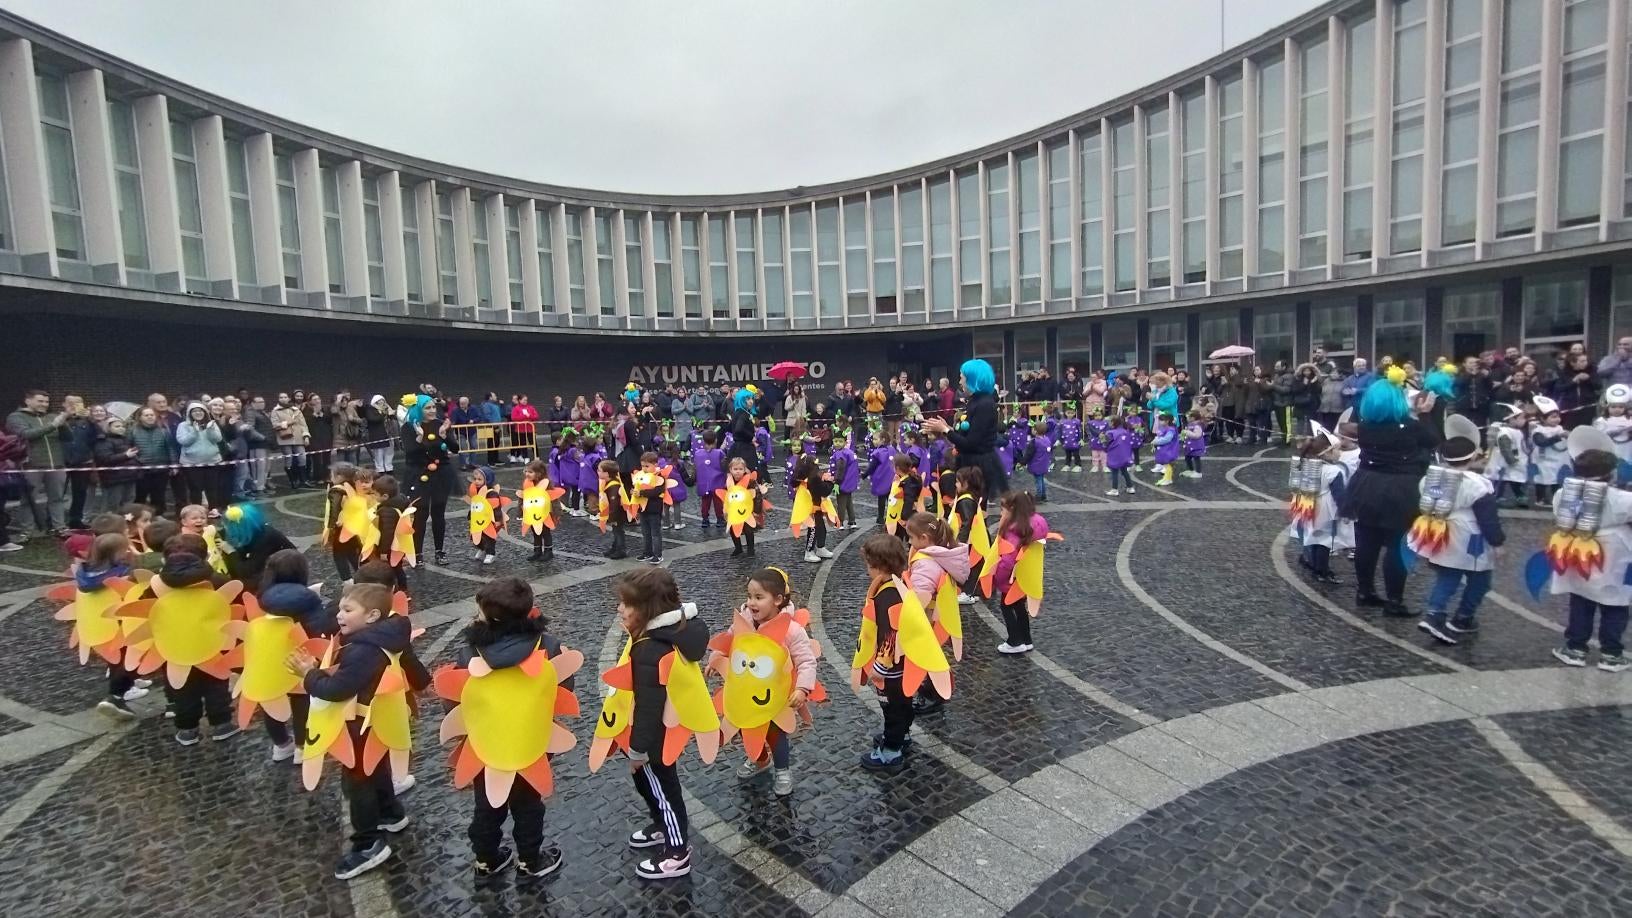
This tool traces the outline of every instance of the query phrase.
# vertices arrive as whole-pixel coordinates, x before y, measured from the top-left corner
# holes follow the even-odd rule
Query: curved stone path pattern
[[[683,771],[697,849],[692,876],[662,885],[636,880],[624,836],[645,814],[617,763],[589,775],[584,750],[599,699],[594,672],[579,680],[579,749],[558,758],[545,829],[566,855],[562,872],[544,883],[475,882],[467,839],[470,793],[453,791],[431,703],[416,722],[415,788],[404,799],[413,820],[388,867],[344,884],[329,877],[347,828],[335,775],[308,794],[292,767],[272,764],[259,724],[230,742],[176,746],[156,693],[135,703],[140,719],[117,724],[93,710],[104,684],[99,668],[75,666],[44,590],[62,579],[55,549],[37,542],[0,564],[0,864],[0,914],[156,915],[275,912],[315,916],[570,915],[961,916],[1010,915],[1625,915],[1632,881],[1632,678],[1550,665],[1564,610],[1556,600],[1533,601],[1521,586],[1520,560],[1547,535],[1544,514],[1508,513],[1510,545],[1474,639],[1446,648],[1425,641],[1411,620],[1384,619],[1352,605],[1352,570],[1340,560],[1336,588],[1303,579],[1284,531],[1285,453],[1226,447],[1207,457],[1205,478],[1109,499],[1103,475],[1054,473],[1043,513],[1067,539],[1048,548],[1045,605],[1031,655],[1003,657],[996,606],[970,609],[953,702],[916,722],[909,767],[897,776],[872,775],[855,766],[880,724],[877,699],[845,690],[866,579],[857,544],[871,529],[830,533],[833,560],[805,565],[779,511],[753,559],[728,557],[731,544],[718,529],[665,531],[667,563],[714,628],[723,626],[756,562],[787,569],[825,652],[820,673],[833,695],[792,748],[797,787],[789,799],[774,798],[767,781],[737,782],[734,747],[709,766],[689,757]],[[555,633],[604,669],[620,647],[610,581],[638,564],[606,561],[592,521],[561,519],[552,564],[529,563],[530,543],[506,537],[490,569],[471,559],[458,509],[449,512],[449,562],[412,573],[419,651],[433,667],[452,659],[477,584],[500,572],[529,578]],[[268,500],[263,507],[333,583],[332,564],[314,545],[322,505],[316,493]],[[1415,576],[1407,597],[1420,611],[1428,578]]]

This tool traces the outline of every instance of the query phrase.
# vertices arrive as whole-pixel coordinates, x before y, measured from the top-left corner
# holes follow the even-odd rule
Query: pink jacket
[[[1016,552],[1001,554],[994,572],[994,588],[999,594],[1007,588],[1012,578],[1013,569],[1020,553]],[[1039,514],[1034,514],[1031,518],[1032,541],[1043,541],[1050,531],[1046,519]],[[1013,531],[1000,534],[1000,538],[1011,545],[1018,547],[1019,538]]]
[[[783,645],[795,669],[795,686],[808,692],[814,690],[817,680],[817,662],[812,642],[804,628],[795,621],[788,626],[786,639]],[[757,631],[759,626],[751,613],[744,604],[735,611],[735,615],[740,618]],[[784,609],[789,613],[794,611],[791,606]]]
[[[909,585],[933,620],[935,616],[933,601],[936,586],[943,572],[950,575],[959,589],[970,574],[969,548],[962,545],[951,548],[931,545],[926,548],[912,553],[913,560],[909,568]]]

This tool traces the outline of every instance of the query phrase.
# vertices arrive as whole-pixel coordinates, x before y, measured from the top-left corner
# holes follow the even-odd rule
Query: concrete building
[[[635,370],[659,381],[750,377],[779,358],[822,362],[825,381],[901,368],[921,376],[981,355],[1010,377],[1022,367],[1198,366],[1213,348],[1250,343],[1265,363],[1310,352],[1426,361],[1514,343],[1536,353],[1581,340],[1596,354],[1632,329],[1632,161],[1628,145],[1628,0],[1337,0],[1187,71],[1021,136],[890,174],[768,193],[695,196],[611,193],[530,183],[418,159],[304,127],[147,71],[10,15],[0,14],[0,313],[7,358],[0,382],[109,396],[154,387],[404,385],[430,377],[449,387],[505,388],[541,395],[616,388]]]

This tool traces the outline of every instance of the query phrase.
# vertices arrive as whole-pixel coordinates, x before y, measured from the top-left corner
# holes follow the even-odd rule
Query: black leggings
[[[1111,487],[1116,487],[1119,476],[1124,483],[1123,487],[1131,489],[1134,485],[1129,467],[1110,468],[1111,482]]]
[[[1187,471],[1200,472],[1202,456],[1196,455],[1186,455],[1184,458]]]
[[[817,549],[826,547],[827,536],[826,527],[827,520],[819,509],[813,517],[813,523],[806,533],[805,546],[808,553]]]
[[[1081,465],[1080,448],[1067,448],[1065,451],[1065,463],[1069,466],[1076,466]]]
[[[439,499],[428,499],[428,506],[423,506],[414,514],[413,521],[414,542],[416,554],[423,555],[425,546],[426,523],[429,522],[434,542],[435,550],[439,552],[443,550],[446,531],[446,516],[447,498]]]
[[[751,552],[755,547],[755,527],[744,526],[740,537],[733,533],[731,539],[733,545],[740,548],[744,546]]]
[[[496,807],[489,804],[483,775],[478,774],[475,780],[474,811],[468,832],[477,861],[491,866],[498,864],[503,837],[503,825],[507,815],[513,821],[512,831],[518,858],[526,865],[535,865],[543,844],[543,824],[545,806],[537,790],[524,779],[516,779],[505,802]]]
[[[1375,574],[1379,559],[1382,559],[1386,599],[1396,602],[1403,601],[1407,573],[1399,549],[1399,541],[1406,534],[1401,530],[1387,529],[1355,522],[1355,563],[1358,593],[1363,596],[1375,595]]]
[[[1012,648],[1032,644],[1031,621],[1025,600],[1012,604],[1000,602],[1000,608],[1007,632],[1007,642]]]

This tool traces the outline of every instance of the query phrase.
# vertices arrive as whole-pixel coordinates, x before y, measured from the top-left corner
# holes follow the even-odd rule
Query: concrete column
[[[133,107],[141,165],[141,179],[152,270],[159,289],[175,292],[185,289],[179,220],[167,99],[161,95],[150,95],[136,99]],[[271,209],[273,229],[269,240],[277,248],[275,202]],[[8,170],[15,157],[7,137]],[[282,277],[281,262],[276,261],[272,277]],[[259,135],[266,138],[270,150],[270,135]]]
[[[1484,258],[1486,245],[1497,237],[1495,231],[1497,184],[1497,151],[1498,147],[1502,20],[1503,0],[1484,0],[1481,25],[1480,126],[1476,210],[1476,258]]]
[[[655,267],[655,252],[653,236],[653,220],[667,219],[665,215],[646,212],[642,215],[640,222],[641,239],[643,288],[646,292],[646,303],[644,315],[654,318],[657,314],[657,287]],[[784,221],[784,238],[786,235],[786,225]],[[763,263],[759,268],[763,274]],[[788,302],[785,296],[784,303]]]
[[[508,261],[508,239],[504,208],[506,200],[501,192],[485,197],[481,207],[473,211],[473,219],[486,221],[488,245],[488,259],[494,308],[510,309]]]
[[[951,258],[953,273],[953,309],[955,315],[957,309],[961,308],[961,298],[962,276],[960,198],[956,170],[949,169],[947,173],[949,184],[949,204],[952,223]],[[812,245],[814,246],[814,222],[813,225]]]
[[[438,266],[436,232],[437,217],[435,180],[425,180],[412,187],[416,205],[415,209],[418,225],[418,241],[420,253],[421,287],[426,304],[442,304]]]
[[[74,133],[75,158],[86,243],[86,258],[99,282],[121,284],[125,282],[122,241],[119,229],[117,199],[114,182],[111,143],[111,131],[102,71],[93,69],[76,72],[68,76],[67,87]]]
[[[1141,291],[1149,287],[1148,261],[1148,171],[1145,152],[1147,139],[1146,119],[1147,109],[1141,105],[1135,105],[1133,112],[1134,180],[1135,189],[1134,202],[1134,264],[1135,288]]]
[[[1067,136],[1067,150],[1069,181],[1068,189],[1069,203],[1069,256],[1071,260],[1071,293],[1074,309],[1077,300],[1083,295],[1081,277],[1082,219],[1081,190],[1083,178],[1080,157],[1080,141],[1077,129],[1070,129]],[[924,191],[926,206],[925,229],[925,253],[931,252],[929,235],[931,231],[927,209],[929,194],[927,183]],[[930,265],[926,263],[926,301],[931,299],[932,279],[930,275]]]
[[[1301,113],[1301,50],[1293,39],[1289,37],[1283,40],[1283,123],[1284,127],[1283,158],[1283,270],[1288,273],[1298,267],[1300,251],[1301,211],[1299,188],[1300,179],[1302,122]]]
[[[1600,237],[1606,239],[1610,221],[1622,219],[1625,203],[1623,175],[1626,140],[1627,108],[1617,88],[1627,86],[1627,70],[1628,12],[1626,3],[1611,2],[1608,6],[1608,24],[1606,82],[1605,105],[1602,164],[1603,168],[1602,194],[1600,208]]]
[[[1394,0],[1376,0],[1375,17],[1376,31],[1374,69],[1373,210],[1372,245],[1373,265],[1388,252],[1390,243],[1392,156],[1393,58]]]
[[[1423,191],[1422,210],[1422,249],[1424,253],[1438,249],[1442,246],[1441,205],[1443,187],[1444,79],[1447,5],[1445,0],[1428,0],[1428,19],[1426,23],[1424,113],[1425,122],[1422,182]]]
[[[1107,299],[1115,291],[1114,278],[1114,194],[1113,179],[1114,175],[1112,150],[1113,142],[1112,126],[1109,118],[1102,118],[1100,122],[1101,140],[1101,184],[1102,270],[1103,286]]]
[[[542,312],[542,301],[541,274],[537,257],[539,246],[537,227],[537,209],[534,201],[529,198],[520,200],[518,207],[518,219],[520,224],[521,270],[524,310],[532,312]]]
[[[1343,192],[1345,173],[1347,111],[1346,106],[1347,62],[1349,55],[1347,33],[1341,17],[1328,17],[1328,119],[1327,242],[1326,264],[1333,265],[1343,262]]]
[[[379,204],[385,287],[380,291],[371,291],[372,295],[383,297],[387,302],[402,303],[407,300],[406,257],[402,242],[404,235],[400,174],[394,170],[377,175],[376,182]]]
[[[737,270],[735,223],[736,212],[728,212],[723,216],[724,228],[725,261],[727,273],[727,294],[726,299],[730,315],[729,325],[735,327],[739,313],[738,305],[740,292]],[[614,239],[616,239],[616,232],[614,227]]]
[[[1242,61],[1243,74],[1242,89],[1242,107],[1243,191],[1242,195],[1244,222],[1242,237],[1243,241],[1243,282],[1259,273],[1258,262],[1258,207],[1260,198],[1259,181],[1259,141],[1258,68],[1250,58]]]
[[[1008,203],[1010,302],[1017,305],[1020,301],[1019,230],[1019,175],[1018,156],[1011,150],[1007,156],[1009,183]],[[871,239],[869,234],[868,274],[870,307],[876,300],[875,291],[871,290],[872,272],[872,252]],[[1046,174],[1039,163],[1038,176]],[[868,211],[869,227],[871,216],[871,208],[869,203]]]
[[[269,133],[257,133],[246,138],[244,143],[251,209],[257,278],[265,296],[265,291],[276,291],[276,303],[284,303],[282,280],[283,270],[273,140]],[[138,132],[140,137],[142,118],[138,100]],[[151,238],[152,208],[149,202],[148,211]],[[147,182],[149,170],[143,169],[144,187]],[[145,147],[141,154],[146,163]]]
[[[463,187],[450,190],[449,195],[453,213],[455,258],[458,275],[457,285],[458,305],[464,307],[476,307],[479,302],[475,271],[472,226],[473,213],[470,189]]]
[[[990,205],[986,162],[982,160],[977,167],[977,187],[980,221],[980,275],[982,279],[982,305],[983,315],[986,308],[992,305],[992,280],[989,269],[991,244],[989,215]],[[841,288],[843,284],[844,259],[841,253],[840,265],[841,279]],[[842,224],[841,226],[841,251],[842,253]],[[841,222],[842,220],[842,200],[841,202]]]
[[[40,114],[31,43],[26,38],[0,42],[0,121],[6,158],[5,166],[16,251],[23,256],[25,268],[29,273],[54,276],[57,268],[42,136],[40,130]]]
[[[598,243],[596,238],[595,221],[599,208],[587,207],[583,210],[581,225],[585,295],[585,313],[590,316],[600,316],[600,298],[598,268]],[[703,267],[702,285],[704,308],[710,310],[710,290],[709,249],[706,233],[706,220],[699,226],[703,234],[701,244]]]
[[[1220,147],[1217,128],[1220,105],[1218,81],[1214,75],[1204,77],[1205,110],[1208,138],[1205,148],[1205,197],[1206,231],[1204,236],[1209,294],[1217,282],[1221,259],[1219,247],[1220,221],[1219,191]]]
[[[1541,110],[1539,130],[1537,164],[1536,229],[1535,240],[1539,249],[1544,234],[1556,231],[1559,172],[1559,156],[1561,109],[1563,2],[1550,2],[1543,5],[1541,44],[1540,97]],[[1625,87],[1606,83],[1606,96],[1619,99]],[[1626,55],[1625,45],[1608,49],[1611,55]]]
[[[367,267],[366,233],[360,161],[349,160],[335,167],[338,190],[338,204],[341,221],[342,258],[344,263],[341,269],[344,294],[349,297],[383,296],[383,291],[370,291]]]
[[[552,239],[551,245],[554,281],[555,299],[558,311],[564,314],[571,314],[570,291],[570,280],[566,262],[568,253],[565,229],[565,204],[548,204],[552,209],[550,224]],[[680,273],[677,269],[674,273],[679,277]],[[674,245],[678,251],[678,240]],[[678,233],[678,224],[674,228]],[[674,235],[675,241],[680,237]]]
[[[609,234],[612,246],[613,264],[614,299],[615,312],[619,316],[627,316],[629,312],[628,300],[626,235],[624,225],[624,214],[622,209],[609,213]],[[731,273],[734,285],[735,267],[733,262]],[[733,313],[735,310],[735,299],[733,295]]]
[[[215,292],[236,298],[238,285],[226,160],[226,149],[222,118],[215,114],[193,121],[191,126],[198,180],[208,279],[216,286],[226,281],[226,289]]]
[[[1183,209],[1183,165],[1186,142],[1182,114],[1182,101],[1178,92],[1174,91],[1168,94],[1169,140],[1169,208],[1169,272],[1171,285],[1176,288],[1184,283],[1184,264],[1186,257],[1183,247],[1183,234],[1185,213]]]
[[[327,262],[323,217],[323,203],[319,153],[316,149],[307,148],[297,151],[292,158],[295,180],[303,281],[307,293],[319,295],[326,306],[331,268]],[[332,266],[338,278],[343,266]]]

